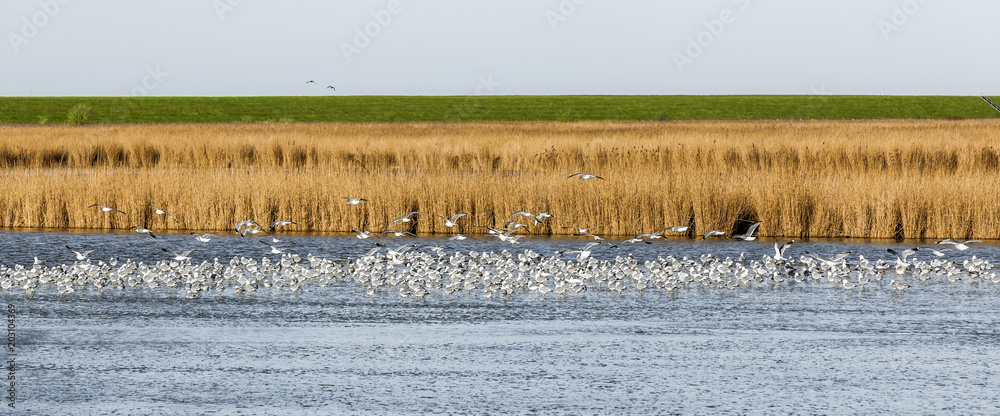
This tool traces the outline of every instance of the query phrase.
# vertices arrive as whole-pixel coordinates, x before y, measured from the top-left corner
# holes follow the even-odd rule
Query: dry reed
[[[438,216],[471,211],[458,231],[480,233],[479,225],[502,225],[513,211],[551,212],[555,217],[530,230],[539,234],[566,234],[565,226],[600,226],[603,234],[624,235],[655,231],[674,225],[692,225],[699,234],[709,229],[738,230],[756,220],[764,221],[759,234],[772,237],[959,238],[1000,238],[1000,201],[993,192],[1000,179],[1000,151],[995,120],[958,121],[660,122],[511,123],[275,124],[55,126],[0,126],[0,182],[7,191],[0,198],[0,227],[120,229],[139,224],[154,229],[228,230],[236,220],[253,218],[262,223],[288,218],[301,223],[290,230],[343,232],[356,228],[382,230],[390,220],[412,210],[422,212],[408,229],[422,233],[450,233]],[[184,222],[178,225],[141,207],[156,204]],[[117,206],[127,214],[104,214],[87,206],[96,203]],[[577,172],[592,172],[608,179],[581,181],[566,177]],[[365,197],[371,202],[348,207],[344,196]]]

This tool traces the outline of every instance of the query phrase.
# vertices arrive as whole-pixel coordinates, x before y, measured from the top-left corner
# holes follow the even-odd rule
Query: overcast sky
[[[0,50],[0,96],[237,95],[330,95],[615,94],[821,94],[1000,95],[1000,0],[364,0],[3,0],[0,4],[0,25],[5,41]]]

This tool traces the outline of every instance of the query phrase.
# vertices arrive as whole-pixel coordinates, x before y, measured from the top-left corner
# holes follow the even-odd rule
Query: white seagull
[[[605,178],[592,174],[588,173],[576,173],[569,176],[568,177],[568,178],[579,177],[579,180],[587,180],[597,178],[595,179],[600,179],[604,180]]]
[[[216,237],[216,235],[208,233],[204,234],[199,234],[195,232],[191,232],[190,234],[195,236],[195,239],[200,242],[206,243],[210,241],[212,237]]]
[[[277,227],[281,227],[292,224],[296,225],[298,224],[294,222],[289,220],[278,220],[280,221],[275,221],[269,224],[269,229],[271,233],[273,233]]]
[[[543,212],[533,217],[535,222],[534,221],[534,225],[537,225],[541,223],[543,219],[552,217],[552,215],[546,212]]]
[[[415,234],[407,231],[398,231],[390,229],[388,229],[381,232],[379,233],[382,234],[393,233],[396,237],[411,236],[416,237]]]
[[[753,234],[761,224],[761,222],[756,222],[749,227],[745,233],[731,236],[731,238],[736,239],[747,241],[751,241],[757,238],[753,236]]]
[[[235,223],[235,228],[236,232],[242,234],[242,229],[253,225],[257,222],[253,220],[243,220],[245,221],[240,221]]]
[[[66,248],[73,252],[75,255],[77,260],[86,260],[89,253],[93,252],[95,250],[79,251],[73,249],[67,245]]]
[[[171,254],[175,257],[173,259],[177,261],[184,261],[189,260],[192,258],[188,255],[194,250],[188,250],[183,252],[179,254],[170,250],[163,248],[162,249],[163,251]]]
[[[99,207],[100,210],[105,213],[111,213],[115,212],[124,213],[124,212],[114,207],[105,206],[100,204],[95,204],[88,206],[88,208],[95,207]]]
[[[129,228],[134,230],[138,233],[143,233],[148,235],[153,238],[157,238],[156,237],[152,232],[151,230],[140,226],[133,226]]]
[[[726,236],[726,231],[714,230],[710,230],[703,236],[703,240],[713,236],[720,236],[724,237],[728,239],[730,237]]]
[[[240,231],[240,235],[242,239],[244,237],[248,234],[256,234],[264,232],[266,233],[264,230],[258,227],[246,227],[248,228],[244,228]]]
[[[275,254],[281,254],[285,252],[281,249],[277,247],[262,240],[257,240],[259,241],[263,244],[264,244],[270,247],[270,253]]]
[[[147,207],[152,208],[157,215],[165,215],[176,222],[177,223],[179,223],[179,221],[171,215],[165,211],[154,206],[150,205],[145,205],[145,207]]]
[[[901,253],[897,252],[891,248],[887,248],[886,251],[896,256],[897,260],[895,264],[898,266],[909,266],[910,263],[906,261],[909,256],[917,252],[920,249],[916,247],[909,249],[905,250]]]
[[[587,234],[589,230],[600,228],[599,226],[589,227],[574,227],[564,226],[563,229],[571,229],[576,230],[576,234]]]
[[[961,242],[951,239],[945,239],[940,241],[936,242],[936,244],[943,245],[953,245],[956,250],[963,251],[969,248],[968,244],[983,242],[980,240],[966,240]]]
[[[775,252],[775,260],[786,260],[783,256],[784,251],[790,247],[796,240],[792,240],[790,241],[779,245],[779,242],[776,241],[774,244]]]
[[[469,215],[468,213],[460,213],[452,216],[450,219],[446,217],[442,216],[439,215],[440,218],[445,219],[445,226],[449,228],[451,228],[457,225],[457,220],[464,216]]]
[[[354,229],[355,230],[351,230],[356,233],[356,237],[359,239],[366,239],[371,237],[374,235],[371,235],[371,231],[365,231]],[[375,237],[379,237],[376,234]]]
[[[686,232],[690,230],[690,226],[672,226],[672,227],[665,228],[664,231],[669,231],[673,232],[680,233]]]
[[[348,205],[357,205],[361,203],[362,202],[366,202],[369,200],[362,198],[346,197],[342,197],[347,200]]]
[[[392,220],[389,224],[390,228],[394,223],[398,222],[402,222],[407,223],[411,221],[411,217],[414,215],[418,214],[420,212],[415,211],[411,212],[410,212],[399,218]]]

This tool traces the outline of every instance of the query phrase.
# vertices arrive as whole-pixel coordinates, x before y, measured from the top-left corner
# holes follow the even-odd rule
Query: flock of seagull
[[[109,287],[122,291],[131,288],[183,287],[188,298],[212,292],[254,293],[262,288],[287,289],[293,293],[310,286],[322,287],[351,281],[371,295],[389,291],[403,297],[424,297],[433,293],[454,296],[457,292],[478,293],[485,298],[532,294],[543,296],[549,293],[564,295],[589,291],[659,290],[672,291],[685,287],[708,286],[732,289],[769,285],[778,286],[822,283],[848,290],[882,286],[883,276],[891,276],[888,287],[898,292],[917,284],[935,280],[952,284],[960,281],[1000,283],[1000,277],[991,263],[975,256],[960,262],[946,258],[948,251],[964,252],[980,240],[941,240],[936,243],[939,248],[917,247],[900,252],[886,249],[895,258],[870,260],[859,255],[856,262],[849,262],[851,251],[828,257],[806,251],[797,258],[785,254],[795,241],[774,243],[774,255],[757,260],[740,257],[721,259],[707,253],[696,259],[667,256],[641,262],[630,254],[615,256],[614,260],[601,260],[591,256],[595,247],[620,248],[619,244],[652,244],[651,240],[665,237],[666,232],[681,234],[694,232],[689,226],[670,226],[659,232],[639,234],[615,243],[591,231],[601,227],[561,227],[575,231],[573,235],[595,240],[577,249],[556,251],[549,257],[528,249],[516,254],[506,251],[448,253],[443,246],[406,244],[393,248],[381,242],[358,258],[325,259],[307,255],[305,259],[276,245],[283,241],[274,235],[283,227],[298,224],[290,220],[271,221],[266,227],[252,219],[236,221],[232,230],[242,238],[257,234],[269,234],[271,240],[259,239],[274,254],[281,254],[280,261],[235,257],[225,264],[217,258],[199,263],[190,261],[193,249],[181,252],[160,248],[170,257],[148,265],[130,260],[93,260],[88,257],[92,251],[65,247],[74,253],[77,262],[48,267],[37,257],[31,266],[0,266],[0,290],[20,288],[30,297],[38,289],[55,288],[61,296],[90,288],[101,291]],[[524,236],[520,233],[553,217],[546,212],[515,211],[502,227],[485,226],[485,235],[516,246]],[[390,234],[396,237],[416,236],[398,225],[412,230],[411,222],[421,213],[414,210],[390,221],[385,229],[376,233],[369,230],[352,230],[360,240]],[[737,235],[721,230],[708,230],[701,238],[721,238],[751,241],[762,222],[755,222]],[[469,212],[449,216],[439,215],[448,229],[456,227]],[[108,215],[125,213],[114,206],[95,204],[88,206]],[[181,224],[177,218],[154,205],[143,205],[157,215]],[[567,177],[582,180],[605,179],[589,173],[576,173]],[[198,242],[207,243],[217,235],[190,232]],[[152,229],[132,225],[131,230],[156,238]],[[352,207],[369,201],[365,198],[343,197]],[[462,241],[469,237],[456,232],[447,241]],[[921,250],[935,256],[928,261],[915,256]],[[519,223],[515,217],[529,219]]]
[[[276,231],[295,222],[288,220],[273,221],[266,228],[253,220],[236,221],[233,230],[241,237],[261,233],[269,234],[271,241],[259,240],[281,259],[235,257],[228,261],[191,261],[191,250],[177,252],[163,248],[171,257],[148,264],[131,260],[94,260],[88,257],[93,250],[79,250],[66,246],[75,254],[76,262],[51,266],[36,258],[33,265],[0,266],[0,290],[23,290],[28,297],[40,290],[54,290],[63,295],[91,290],[182,290],[190,298],[226,293],[247,294],[265,290],[295,292],[337,285],[353,285],[373,296],[385,293],[406,297],[424,298],[429,295],[456,296],[462,292],[487,298],[506,299],[515,296],[565,296],[585,292],[619,293],[627,290],[672,292],[686,288],[709,287],[729,289],[820,285],[846,290],[888,289],[901,292],[915,285],[936,283],[957,284],[963,282],[1000,284],[1000,275],[993,264],[979,257],[958,259],[952,254],[969,250],[980,240],[941,240],[933,247],[916,247],[898,252],[890,248],[886,259],[851,258],[851,251],[830,256],[805,251],[797,257],[786,253],[796,241],[774,242],[774,253],[755,260],[744,256],[720,258],[708,253],[692,258],[668,255],[642,261],[629,254],[615,255],[613,260],[596,258],[592,253],[598,246],[620,247],[601,236],[589,232],[599,227],[565,227],[594,240],[577,249],[557,251],[548,256],[527,248],[519,253],[506,250],[483,252],[457,250],[450,252],[443,246],[406,244],[394,248],[380,242],[361,256],[335,259],[289,253],[277,245]],[[486,234],[513,245],[524,235],[516,234],[531,226],[510,220],[502,228],[486,227]],[[708,230],[701,238],[719,237],[751,241],[761,223],[757,221],[740,234],[730,235],[720,230]],[[393,220],[379,234],[413,236],[412,232],[391,230],[394,225],[410,223],[419,212],[413,211]],[[553,215],[518,211],[509,216],[530,218],[533,226],[541,224]],[[651,244],[650,240],[664,237],[663,233],[644,233],[617,244],[642,243]],[[448,228],[454,227],[469,213],[441,216]],[[90,206],[110,215],[122,212],[114,207],[97,204]],[[692,230],[686,226],[673,226],[663,232],[686,233]],[[179,222],[176,218],[154,206],[148,205],[157,215]],[[209,242],[215,235],[191,233],[200,242]],[[376,236],[370,231],[354,230],[360,240]],[[132,230],[157,238],[151,230],[136,225]],[[351,206],[364,203],[364,198],[344,197]],[[594,175],[574,174],[581,179],[604,179]],[[448,242],[468,238],[457,233]],[[925,259],[917,253],[931,253]]]
[[[854,262],[848,252],[827,256],[806,252],[797,258],[786,253],[794,242],[776,242],[774,255],[765,255],[756,260],[744,256],[720,258],[708,253],[692,258],[668,255],[642,261],[627,253],[606,261],[592,256],[592,248],[602,243],[592,242],[582,248],[545,255],[529,249],[514,254],[506,249],[497,252],[455,251],[451,254],[442,246],[408,244],[393,248],[380,243],[363,255],[352,258],[332,259],[284,252],[278,260],[234,257],[226,263],[217,259],[193,263],[185,252],[180,257],[147,264],[130,260],[91,261],[85,252],[77,252],[77,262],[49,267],[39,262],[29,266],[0,267],[0,290],[23,290],[29,298],[39,290],[54,290],[64,297],[75,292],[156,290],[182,291],[189,297],[250,294],[262,291],[295,293],[334,286],[354,286],[373,296],[384,294],[418,298],[433,296],[452,297],[464,294],[505,300],[515,296],[570,296],[584,292],[616,294],[626,291],[661,291],[665,293],[702,287],[736,290],[743,288],[814,286],[860,291],[886,288],[900,292],[915,285],[942,284],[1000,284],[1000,273],[992,263],[976,256],[959,261],[945,258],[945,251],[920,246],[900,252],[887,248],[895,259],[868,259],[860,254]],[[966,251],[974,241],[941,240],[938,245],[951,245],[955,251]],[[919,251],[929,251],[936,257],[922,260],[915,255]]]

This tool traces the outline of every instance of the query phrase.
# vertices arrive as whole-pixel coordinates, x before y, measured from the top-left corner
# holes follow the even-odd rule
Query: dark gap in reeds
[[[898,202],[894,206],[893,210],[892,219],[892,238],[898,240],[902,240],[906,238],[905,233],[902,210]]]
[[[803,239],[807,239],[811,237],[811,230],[814,217],[815,207],[814,198],[810,195],[803,195],[799,197],[797,206],[799,211],[798,220],[800,230],[799,233],[799,237]]]

